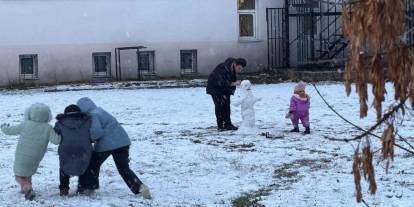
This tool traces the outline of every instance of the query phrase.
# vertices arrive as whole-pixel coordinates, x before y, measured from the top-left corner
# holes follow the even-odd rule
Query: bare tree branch
[[[368,203],[363,199],[362,200],[362,201],[366,207],[369,207]]]
[[[393,109],[389,111],[385,114],[384,115],[380,121],[379,121],[373,126],[362,134],[354,138],[356,139],[360,139],[366,136],[371,134],[371,132],[381,125],[386,121],[399,110],[404,106],[406,99],[402,101],[397,105],[392,108]]]
[[[388,117],[387,119],[394,113],[402,106],[404,106],[405,101],[393,107],[393,109],[385,114],[382,120],[380,121],[375,125],[368,130],[366,130],[355,124],[345,118],[334,109],[326,100],[322,95],[315,84],[313,82],[312,84],[316,91],[321,98],[331,111],[333,111],[336,115],[349,124],[360,130],[364,132],[363,134],[351,139],[342,139],[330,138],[330,140],[339,141],[349,142],[350,141],[359,140],[363,137],[369,135],[373,136],[379,139],[383,139],[381,137],[371,132],[374,130],[385,121],[384,117]],[[396,143],[394,143],[395,146],[401,149],[414,155],[414,151],[413,151],[402,146]]]
[[[414,146],[408,142],[408,140],[404,138],[397,132],[396,133],[396,134],[399,138],[401,140],[407,144],[409,147],[410,145],[410,148],[414,150]]]

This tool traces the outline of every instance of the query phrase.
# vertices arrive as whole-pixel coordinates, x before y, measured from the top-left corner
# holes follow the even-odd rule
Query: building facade
[[[112,79],[117,76],[117,65],[122,68],[121,80],[135,80],[138,76],[154,75],[159,76],[206,75],[219,63],[230,57],[245,57],[248,61],[247,70],[251,72],[266,69],[267,65],[267,33],[266,8],[283,7],[283,1],[271,0],[177,0],[171,1],[161,0],[14,0],[0,0],[0,23],[1,27],[0,40],[0,85],[5,85],[28,82],[41,83],[56,83],[100,79]],[[119,54],[120,60],[118,64],[115,58],[115,48],[143,46],[138,56],[136,50],[121,50]]]

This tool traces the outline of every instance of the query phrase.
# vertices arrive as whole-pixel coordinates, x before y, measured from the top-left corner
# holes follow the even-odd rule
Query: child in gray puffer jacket
[[[41,103],[37,103],[30,106],[26,111],[26,116],[23,122],[15,126],[10,126],[7,124],[2,124],[1,129],[6,135],[20,135],[16,149],[14,164],[14,172],[16,181],[18,182],[21,188],[21,192],[24,193],[27,200],[34,200],[35,194],[32,188],[32,177],[36,172],[40,162],[43,158],[46,152],[49,141],[55,144],[60,144],[61,138],[48,123],[51,119],[51,113],[50,108],[46,105]]]
[[[90,164],[84,175],[80,176],[79,181],[78,192],[82,193],[85,189],[90,190],[99,188],[99,175],[100,167],[107,158],[112,155],[115,164],[120,175],[133,193],[141,195],[146,199],[151,199],[151,195],[147,186],[141,182],[141,181],[129,167],[129,147],[131,143],[128,135],[124,129],[113,116],[103,109],[96,106],[92,100],[86,97],[77,100],[77,104],[82,112],[88,113],[92,121],[90,131],[91,137],[96,140]]]
[[[64,113],[60,114],[56,117],[57,121],[54,128],[56,132],[63,137],[58,149],[60,168],[59,172],[60,183],[59,187],[61,196],[66,196],[69,192],[69,186],[70,176],[80,176],[85,172],[90,162],[93,149],[91,136],[89,131],[91,126],[91,119],[87,114],[82,112],[78,106],[72,104],[65,108]]]

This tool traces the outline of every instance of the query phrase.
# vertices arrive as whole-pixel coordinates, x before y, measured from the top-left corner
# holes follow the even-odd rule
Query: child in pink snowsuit
[[[310,101],[310,97],[305,93],[305,89],[306,85],[304,82],[300,81],[295,87],[293,96],[291,97],[290,106],[289,110],[290,118],[294,127],[295,128],[290,131],[293,132],[299,132],[299,121],[300,119],[302,124],[305,128],[304,134],[310,134],[309,115]]]

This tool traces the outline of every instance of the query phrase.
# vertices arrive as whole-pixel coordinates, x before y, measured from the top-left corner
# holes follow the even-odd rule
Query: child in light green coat
[[[1,125],[1,130],[8,135],[20,135],[16,149],[14,164],[14,170],[15,178],[21,187],[21,192],[24,192],[26,200],[33,200],[35,195],[32,189],[32,183],[31,181],[32,177],[36,172],[40,162],[44,156],[45,152],[46,152],[49,141],[55,144],[60,144],[61,138],[48,123],[51,119],[51,113],[50,109],[47,105],[40,103],[36,103],[28,108],[25,120],[21,123],[15,126],[10,126],[6,124]]]

